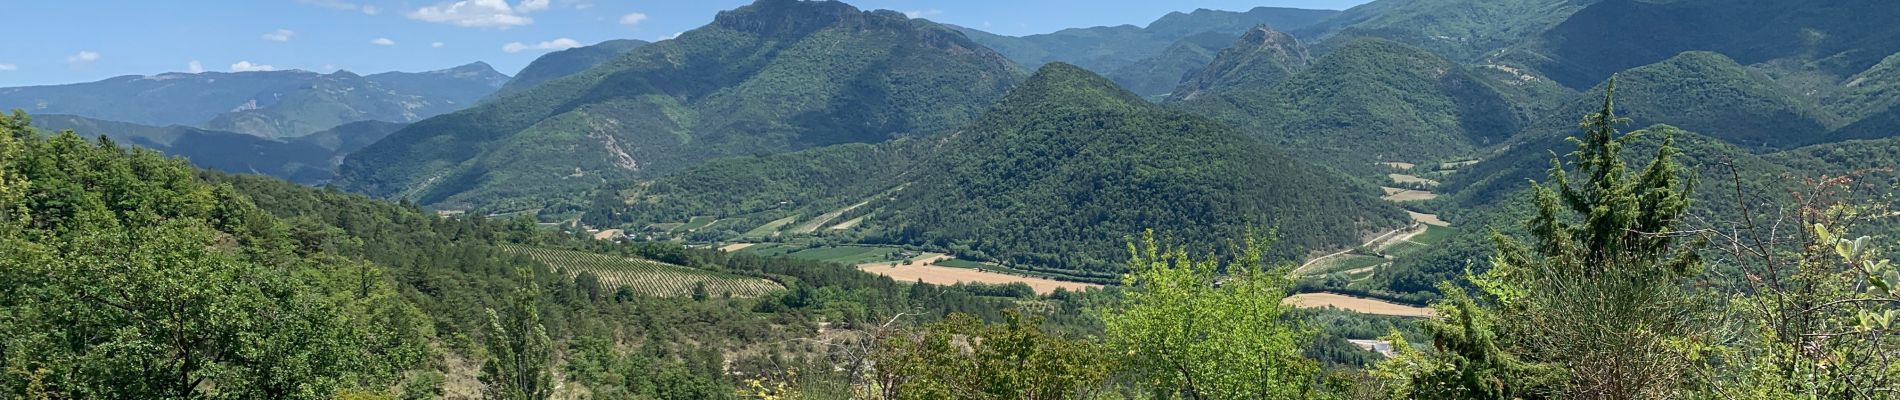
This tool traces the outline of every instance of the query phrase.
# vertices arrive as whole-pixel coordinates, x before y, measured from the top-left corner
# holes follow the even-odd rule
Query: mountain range
[[[264,138],[295,138],[356,121],[412,122],[468,107],[503,85],[508,77],[479,62],[449,69],[417,73],[392,72],[363,76],[346,71],[325,74],[300,70],[278,71],[179,73],[118,77],[95,82],[63,85],[0,88],[0,109],[21,109],[32,113],[77,115],[92,118],[155,126],[186,126],[247,134]]]

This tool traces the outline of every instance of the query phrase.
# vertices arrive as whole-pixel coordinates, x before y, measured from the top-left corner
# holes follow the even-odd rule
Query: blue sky
[[[10,38],[0,57],[0,87],[93,81],[114,76],[168,72],[301,69],[325,72],[343,69],[361,73],[434,70],[482,60],[511,75],[541,54],[556,49],[620,38],[659,40],[708,23],[718,11],[749,4],[748,0],[119,0],[63,0],[8,3],[6,23],[0,25],[0,37]],[[1342,9],[1367,1],[1359,0],[848,0],[860,8],[898,10],[928,19],[1012,35],[1044,33],[1065,28],[1125,24],[1143,25],[1168,12],[1199,8],[1243,10],[1258,6]]]

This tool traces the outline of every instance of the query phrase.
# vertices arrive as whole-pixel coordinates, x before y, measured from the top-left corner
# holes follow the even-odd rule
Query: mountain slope
[[[0,110],[17,108],[40,114],[66,114],[155,126],[180,125],[243,133],[272,138],[295,137],[359,120],[412,121],[463,108],[498,87],[502,78],[485,64],[478,63],[446,70],[421,73],[390,73],[364,77],[345,71],[329,74],[299,71],[172,73],[147,76],[125,76],[89,83],[49,86],[0,88]]]
[[[1482,146],[1500,143],[1523,125],[1523,117],[1507,96],[1473,71],[1418,48],[1383,39],[1360,39],[1312,62],[1311,66],[1263,89],[1225,91],[1219,86],[1204,90],[1215,94],[1179,102],[1177,106],[1230,123],[1283,148],[1298,149],[1310,160],[1350,171],[1371,174],[1376,161],[1426,162],[1465,156]],[[1234,63],[1234,71],[1209,70],[1206,75],[1266,78],[1286,73],[1283,63]],[[1245,79],[1228,81],[1242,89],[1259,86]]]
[[[1900,9],[1883,0],[1845,0],[1820,3],[1778,0],[1688,0],[1668,1],[1602,0],[1580,10],[1561,23],[1538,35],[1528,49],[1506,57],[1576,89],[1597,83],[1615,72],[1661,61],[1686,51],[1711,51],[1721,53],[1748,66],[1779,60],[1836,77],[1845,77],[1864,70],[1900,50],[1900,27],[1885,21],[1900,19]]]
[[[1263,25],[1247,31],[1239,40],[1223,50],[1206,66],[1187,76],[1170,95],[1170,100],[1177,101],[1189,100],[1221,91],[1265,89],[1306,67],[1310,58],[1306,48],[1294,37]]]
[[[520,209],[568,201],[606,181],[668,173],[720,156],[788,151],[839,143],[879,142],[909,134],[932,132],[966,124],[1024,75],[1004,58],[942,26],[889,11],[864,12],[842,3],[765,0],[720,14],[712,24],[633,51],[599,67],[466,110],[414,124],[346,159],[338,183],[352,190],[384,197],[409,197],[420,202],[455,207],[479,206]]]
[[[1514,46],[1564,21],[1572,14],[1597,0],[1378,0],[1352,8],[1305,28],[1278,27],[1316,44],[1316,51],[1323,54],[1362,37],[1384,38],[1424,49],[1460,63],[1475,63],[1501,49]]]
[[[1236,36],[1229,32],[1205,32],[1178,40],[1156,55],[1128,64],[1108,72],[1104,75],[1132,92],[1151,97],[1169,94],[1187,76],[1202,69],[1215,60],[1222,49],[1233,44]]]
[[[1073,274],[1119,271],[1118,256],[1125,252],[1126,238],[1151,227],[1190,243],[1219,243],[1222,238],[1242,237],[1249,224],[1278,228],[1282,258],[1291,258],[1295,251],[1345,245],[1366,231],[1398,225],[1404,214],[1375,198],[1376,190],[1294,160],[1286,154],[1213,121],[1160,108],[1085,70],[1064,64],[1049,64],[995,107],[978,124],[954,138],[878,215],[890,216],[872,227],[872,235],[900,243],[929,244],[967,243],[973,255]]]
[[[560,78],[576,74],[600,64],[607,62],[634,49],[651,43],[634,39],[607,40],[593,45],[552,52],[537,58],[519,72],[503,86],[490,95],[491,98],[498,98],[520,92],[537,85]]]
[[[1760,72],[1753,71],[1722,55],[1709,52],[1687,52],[1655,64],[1635,68],[1617,74],[1619,108],[1638,125],[1667,124],[1721,139],[1748,149],[1788,148],[1814,142],[1840,122],[1839,118],[1824,110],[1812,100],[1791,93]],[[1556,115],[1583,115],[1601,103],[1583,97]],[[1573,121],[1551,121],[1554,128],[1570,128]],[[1599,84],[1590,92],[1601,93],[1606,84]]]

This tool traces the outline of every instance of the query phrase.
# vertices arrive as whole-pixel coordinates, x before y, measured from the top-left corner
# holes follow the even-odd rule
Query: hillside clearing
[[[807,234],[815,232],[826,224],[846,213],[870,203],[865,201],[847,207],[822,214],[810,220],[791,229],[789,233],[798,234]]]
[[[1412,163],[1400,162],[1379,162],[1378,165],[1385,166],[1402,170],[1410,170],[1415,169],[1416,165]]]
[[[1427,214],[1410,211],[1406,211],[1412,219],[1421,223],[1445,227],[1450,226],[1449,223],[1440,219],[1438,215],[1434,214]]]
[[[1423,201],[1435,199],[1439,196],[1433,192],[1420,190],[1385,187],[1381,187],[1385,194],[1382,198],[1384,201],[1397,202]]]
[[[1422,178],[1414,175],[1392,173],[1387,176],[1394,182],[1402,184],[1421,184],[1427,186],[1438,186],[1439,182],[1434,180]]]
[[[718,248],[720,251],[727,252],[736,252],[747,248],[756,245],[756,243],[731,243]]]
[[[696,286],[703,285],[708,294],[715,296],[756,297],[784,288],[775,282],[763,279],[737,276],[728,276],[650,260],[620,257],[582,251],[511,245],[504,248],[512,253],[525,255],[570,278],[586,272],[597,276],[604,287],[612,289],[626,287],[644,296],[659,297],[689,297]]]
[[[855,227],[861,224],[865,218],[864,216],[860,216],[827,228],[830,230],[847,230]]]
[[[769,222],[751,230],[742,235],[745,237],[766,237],[775,235],[785,226],[795,222],[798,217],[794,215]]]
[[[1373,299],[1349,296],[1335,293],[1305,293],[1286,297],[1281,301],[1286,304],[1301,308],[1323,308],[1330,307],[1367,314],[1409,317],[1436,317],[1436,312],[1432,309],[1405,305]]]

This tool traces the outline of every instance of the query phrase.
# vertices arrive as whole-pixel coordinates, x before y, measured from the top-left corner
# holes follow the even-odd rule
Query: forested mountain
[[[146,76],[124,76],[96,82],[66,85],[0,88],[0,110],[21,109],[36,113],[63,114],[157,126],[178,125],[249,134],[266,138],[285,138],[301,136],[347,123],[365,120],[409,122],[467,107],[498,87],[507,79],[482,62],[451,69],[420,73],[387,73],[364,77],[345,71],[327,74],[296,70],[290,71],[171,73]]]
[[[1311,62],[1309,67],[1287,76],[1288,65],[1274,61],[1283,50],[1273,47],[1238,48],[1233,59],[1267,61],[1232,63],[1231,68],[1205,71],[1207,75],[1234,79],[1207,79],[1234,86],[1232,91],[1219,84],[1202,90],[1208,94],[1177,102],[1179,107],[1228,122],[1276,146],[1300,151],[1310,160],[1351,171],[1372,172],[1374,162],[1389,161],[1421,162],[1462,157],[1482,147],[1504,142],[1530,118],[1508,95],[1472,70],[1418,48],[1382,39],[1359,39]]]
[[[270,139],[251,135],[181,126],[157,127],[65,115],[49,114],[33,116],[31,125],[52,132],[67,130],[103,136],[123,145],[134,145],[158,151],[166,155],[186,157],[197,167],[235,173],[251,173],[271,176],[306,184],[319,184],[329,181],[342,157],[387,135],[404,124],[373,121],[350,123],[302,137],[289,139]]]
[[[1247,31],[1240,39],[1224,49],[1205,66],[1185,77],[1168,98],[1172,101],[1183,101],[1224,92],[1265,90],[1306,67],[1311,57],[1303,44],[1290,35],[1263,25]]]
[[[637,225],[708,215],[760,223],[788,216],[803,222],[824,211],[843,209],[865,218],[856,235],[861,241],[919,246],[952,252],[960,257],[1001,262],[1022,269],[1081,278],[1112,276],[1121,271],[1115,263],[1130,232],[1153,228],[1218,251],[1218,238],[1245,234],[1248,228],[1276,229],[1281,240],[1271,256],[1284,260],[1310,249],[1350,246],[1363,233],[1399,225],[1404,213],[1376,198],[1377,190],[1361,181],[1314,167],[1219,123],[1159,107],[1081,68],[1059,63],[1045,66],[974,125],[945,136],[904,140],[880,145],[847,145],[773,156],[722,160],[647,184],[624,188],[593,208],[586,220],[596,223]],[[833,214],[834,222],[852,218]]]
[[[764,0],[720,14],[713,23],[673,39],[638,48],[607,64],[463,111],[416,123],[346,159],[338,184],[353,191],[447,207],[485,206],[494,209],[531,209],[568,200],[607,181],[662,175],[720,156],[785,151],[843,143],[880,142],[907,135],[932,133],[966,124],[1025,75],[1007,59],[940,25],[889,11],[861,11],[844,3]]]
[[[1376,0],[1344,11],[1306,28],[1283,27],[1300,38],[1315,43],[1318,51],[1324,53],[1363,37],[1375,37],[1396,41],[1427,50],[1459,63],[1476,63],[1502,49],[1512,47],[1559,24],[1584,7],[1602,0]]]
[[[586,46],[552,52],[537,58],[517,73],[489,97],[498,98],[520,92],[537,85],[560,78],[576,74],[600,64],[610,61],[632,50],[651,43],[642,40],[632,39],[617,39]]]
[[[1245,31],[1263,24],[1282,31],[1304,28],[1337,13],[1338,11],[1259,7],[1245,12],[1198,9],[1194,11],[1169,13],[1144,27],[1128,25],[1108,27],[1074,28],[1051,33],[1016,37],[997,35],[964,27],[956,27],[979,43],[994,49],[1015,61],[1030,68],[1053,62],[1071,63],[1103,74],[1143,96],[1165,95],[1178,84],[1183,76],[1198,69]]]
[[[973,257],[1007,260],[1017,265],[1067,267],[1069,274],[1119,270],[1113,261],[1125,248],[1128,233],[1150,228],[1166,231],[1187,243],[1216,244],[1221,237],[1243,237],[1250,224],[1280,232],[1282,258],[1310,249],[1344,246],[1365,232],[1400,224],[1402,212],[1376,199],[1374,188],[1311,166],[1216,122],[1157,107],[1087,71],[1065,64],[1050,64],[997,105],[979,123],[955,136],[881,212],[890,218],[871,227],[872,234],[895,242],[943,245],[967,242]]]
[[[1881,0],[1851,0],[1820,3],[1779,0],[1693,0],[1671,1],[1607,0],[1593,2],[1546,31],[1520,32],[1536,39],[1523,50],[1502,56],[1504,62],[1540,72],[1561,83],[1579,89],[1607,78],[1612,73],[1665,60],[1685,51],[1714,51],[1746,65],[1762,65],[1788,73],[1814,73],[1834,81],[1861,72],[1900,50],[1900,27],[1880,22],[1900,18],[1900,8]]]

